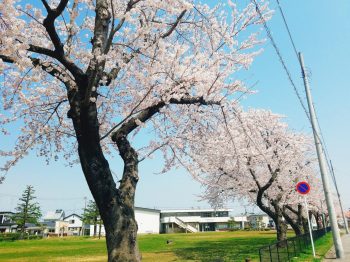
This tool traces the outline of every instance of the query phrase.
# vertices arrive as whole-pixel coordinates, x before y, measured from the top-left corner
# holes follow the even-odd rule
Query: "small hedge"
[[[3,233],[1,234],[0,235],[0,242],[5,241],[12,241],[19,240],[21,236],[21,234],[19,233]]]
[[[40,235],[32,235],[24,234],[23,238],[22,236],[21,238],[21,233],[4,233],[0,234],[0,242],[9,241],[22,240],[20,239],[27,240],[41,239],[43,237]]]

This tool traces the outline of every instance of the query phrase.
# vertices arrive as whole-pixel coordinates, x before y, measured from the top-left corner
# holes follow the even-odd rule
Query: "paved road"
[[[345,254],[345,258],[343,259],[336,259],[335,250],[334,252],[334,247],[328,252],[323,261],[331,261],[336,262],[340,261],[345,262],[350,262],[350,235],[343,235],[342,237],[342,241]]]

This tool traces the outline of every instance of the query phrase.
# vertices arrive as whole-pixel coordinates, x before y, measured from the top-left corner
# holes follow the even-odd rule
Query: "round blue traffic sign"
[[[296,185],[296,189],[299,193],[304,195],[309,193],[310,191],[310,186],[307,182],[303,181],[304,182],[300,182]]]

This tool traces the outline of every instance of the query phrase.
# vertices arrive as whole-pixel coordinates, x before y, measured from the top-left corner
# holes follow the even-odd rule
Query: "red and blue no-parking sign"
[[[307,182],[303,181],[301,182],[300,182],[296,185],[296,189],[300,194],[305,195],[309,193],[310,191],[310,186]]]

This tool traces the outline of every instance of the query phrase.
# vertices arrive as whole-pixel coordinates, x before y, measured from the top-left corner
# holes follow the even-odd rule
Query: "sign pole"
[[[309,214],[308,204],[307,203],[307,198],[305,194],[304,197],[304,201],[307,214],[308,224],[310,237],[312,248],[313,253],[313,257],[316,257],[314,243],[313,239],[312,230]]]

